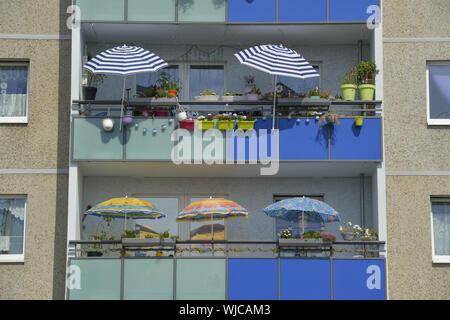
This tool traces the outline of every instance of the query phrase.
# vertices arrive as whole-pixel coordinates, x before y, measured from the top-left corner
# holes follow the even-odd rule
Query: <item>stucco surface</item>
[[[26,212],[26,224],[25,263],[0,263],[0,299],[64,299],[65,262],[67,219],[67,175],[0,175],[0,195],[27,195]]]
[[[388,176],[386,180],[387,186],[387,223],[388,239],[387,243],[388,255],[389,293],[390,299],[450,299],[450,264],[432,264],[431,205],[430,196],[450,195],[450,177],[410,177]]]
[[[68,168],[70,95],[70,41],[43,40],[0,40],[0,59],[6,60],[25,59],[29,61],[29,104],[28,109],[29,115],[27,124],[0,124],[0,163],[2,169],[35,168]]]
[[[426,1],[420,0],[383,0],[383,25],[384,37],[450,37],[450,1],[446,0],[430,0]]]
[[[427,61],[435,61],[450,60],[450,43],[384,43],[384,122],[386,161],[386,170],[450,170],[450,126],[428,126],[427,121],[426,71]]]

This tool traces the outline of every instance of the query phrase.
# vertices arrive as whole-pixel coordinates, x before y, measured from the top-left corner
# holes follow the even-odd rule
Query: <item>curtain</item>
[[[436,255],[450,255],[450,202],[436,202],[432,204],[433,220],[434,242],[434,249]]]
[[[27,98],[27,93],[28,70],[26,66],[0,66],[0,117],[15,117],[26,116]]]
[[[25,199],[0,199],[0,254],[22,254],[23,252],[24,224],[25,212]]]

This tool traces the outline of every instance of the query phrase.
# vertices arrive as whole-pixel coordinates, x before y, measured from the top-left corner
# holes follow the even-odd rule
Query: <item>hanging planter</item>
[[[256,121],[237,120],[237,128],[243,130],[249,130],[254,129],[254,125]]]
[[[181,129],[194,130],[194,124],[195,124],[194,120],[184,120],[179,122],[179,125]]]
[[[356,116],[355,119],[355,126],[360,127],[363,125],[364,117],[362,116]]]
[[[217,124],[217,129],[222,130],[230,130],[234,129],[234,121],[228,120],[219,120],[215,123]]]
[[[132,124],[134,118],[132,112],[133,111],[127,111],[123,117],[122,120],[122,124],[125,126]]]

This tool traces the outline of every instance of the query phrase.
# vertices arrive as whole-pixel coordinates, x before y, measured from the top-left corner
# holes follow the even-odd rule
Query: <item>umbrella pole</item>
[[[123,81],[123,89],[122,102],[121,109],[120,126],[120,131],[122,130],[122,126],[123,112],[124,104],[125,92],[126,80],[126,76],[124,76]]]
[[[273,102],[274,100],[273,109],[273,125],[272,130],[276,129],[275,128],[275,124],[276,106],[277,92],[276,87],[277,89],[277,75],[274,75],[274,93]]]
[[[304,211],[302,211],[302,234],[304,234],[304,228],[305,230],[304,221]]]

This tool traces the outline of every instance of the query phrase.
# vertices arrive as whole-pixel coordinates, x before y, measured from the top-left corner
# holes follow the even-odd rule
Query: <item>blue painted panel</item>
[[[330,21],[366,21],[373,13],[368,14],[367,12],[368,6],[375,5],[379,6],[379,0],[330,0]]]
[[[299,22],[322,21],[327,21],[327,0],[279,0],[279,21],[288,22]]]
[[[271,139],[272,123],[272,119],[261,120],[263,119],[257,119],[254,126],[255,134],[251,136],[246,136],[244,141],[244,137],[239,139],[235,136],[227,139],[227,159],[241,160],[243,159],[247,160],[252,159],[252,160],[271,159],[275,157],[275,155],[272,155],[272,149],[276,146],[272,146]],[[266,139],[266,143],[267,149],[262,151],[262,157],[260,157],[260,145],[259,141],[262,139]],[[238,149],[245,141],[245,159],[242,155],[244,154],[242,151],[238,154]],[[256,152],[256,157],[254,154],[250,158],[250,143],[254,149],[251,153]],[[262,132],[259,130],[265,130],[265,136],[262,136]],[[233,145],[231,139],[235,140]],[[248,133],[248,131],[244,131],[244,133]]]
[[[327,300],[331,299],[331,277],[330,260],[282,259],[281,262],[281,275],[280,279],[281,283],[281,300]]]
[[[228,298],[231,300],[278,300],[278,263],[277,259],[228,259]]]
[[[381,149],[381,119],[365,119],[362,127],[355,126],[355,120],[350,118],[345,119],[340,119],[340,125],[333,125],[330,130],[331,140],[331,160],[382,160]]]
[[[328,130],[326,125],[319,129],[319,123],[314,119],[312,119],[308,122],[303,118],[299,124],[296,119],[279,119],[280,137],[280,160],[328,160]]]
[[[228,22],[259,22],[276,21],[276,0],[229,0],[228,9]]]
[[[333,291],[334,299],[339,300],[385,300],[385,275],[384,260],[358,260],[333,260]]]

